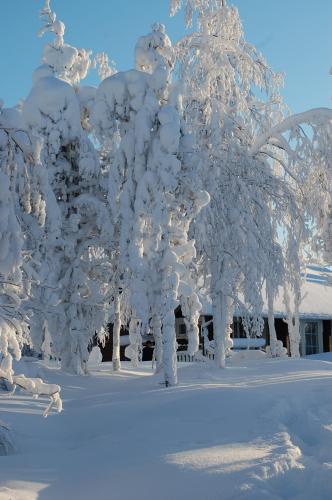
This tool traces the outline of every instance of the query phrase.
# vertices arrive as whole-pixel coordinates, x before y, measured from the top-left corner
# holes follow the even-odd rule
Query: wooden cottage
[[[332,269],[315,266],[308,266],[302,287],[302,300],[300,306],[300,331],[301,335],[300,352],[302,356],[332,351]],[[232,336],[235,349],[256,348],[263,348],[269,344],[269,330],[267,318],[267,306],[265,302],[263,310],[264,328],[261,338],[247,338],[240,317],[235,313],[232,326]],[[284,320],[286,312],[283,300],[283,292],[281,288],[274,303],[275,325],[277,336],[289,353],[289,337],[287,324]],[[213,340],[213,322],[211,301],[207,297],[202,298],[202,313],[199,321],[200,331],[200,348],[204,353],[204,337],[202,333],[202,325],[206,325],[209,340]],[[187,344],[187,334],[185,322],[180,307],[175,310],[175,321],[178,346],[178,351],[185,351]],[[101,348],[103,355],[103,361],[110,361],[112,357],[112,325],[110,325],[110,336],[105,346]],[[128,332],[123,328],[121,332],[121,359],[125,360],[125,348],[129,341]],[[143,340],[143,345],[154,340],[147,335]],[[152,351],[147,349],[143,359],[149,359]]]

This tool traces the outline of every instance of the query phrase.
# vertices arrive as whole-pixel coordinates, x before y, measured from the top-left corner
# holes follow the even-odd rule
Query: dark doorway
[[[331,320],[323,320],[323,351],[326,352],[330,352],[332,346],[331,343]]]
[[[289,340],[288,327],[287,323],[284,322],[283,319],[277,318],[275,320],[275,326],[277,338],[278,340],[282,341],[283,345],[287,350],[287,351],[289,355]]]

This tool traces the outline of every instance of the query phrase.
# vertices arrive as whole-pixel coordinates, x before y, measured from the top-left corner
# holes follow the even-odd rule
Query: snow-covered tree
[[[94,121],[98,137],[103,141],[108,140],[117,132],[121,138],[112,169],[110,187],[112,195],[111,208],[116,217],[118,227],[119,259],[125,287],[130,289],[130,302],[134,317],[140,319],[142,331],[152,330],[155,340],[158,371],[163,365],[166,384],[176,384],[176,346],[174,310],[185,287],[186,266],[180,261],[191,258],[193,251],[192,242],[187,241],[190,221],[208,200],[206,193],[195,192],[193,157],[191,143],[181,124],[180,107],[175,97],[170,95],[170,79],[174,61],[173,49],[162,25],[155,25],[151,34],[139,39],[136,48],[136,70],[115,74],[101,83],[97,93]]]
[[[237,9],[221,0],[186,0],[185,5],[188,26],[195,18],[198,30],[178,41],[177,48],[180,63],[179,72],[183,89],[185,117],[187,125],[194,134],[200,154],[200,172],[201,186],[211,194],[211,202],[196,220],[193,231],[199,244],[199,253],[205,261],[205,274],[210,276],[210,288],[213,305],[214,329],[216,344],[216,359],[219,366],[225,366],[225,357],[231,344],[229,337],[232,307],[236,306],[245,317],[244,326],[259,334],[263,323],[259,317],[262,305],[262,284],[267,279],[270,299],[274,296],[281,281],[283,266],[278,264],[283,254],[277,240],[277,226],[286,215],[283,210],[288,204],[293,210],[292,193],[283,178],[275,175],[273,162],[262,157],[253,157],[250,150],[257,136],[268,129],[283,117],[283,106],[278,90],[282,78],[270,70],[262,55],[245,40],[242,25]],[[171,14],[175,13],[181,6],[181,2],[176,0],[171,3]],[[270,258],[277,259],[275,265],[271,265]],[[270,273],[271,268],[279,272]]]
[[[0,357],[0,376],[15,387],[20,387],[37,397],[41,394],[50,397],[50,403],[43,415],[47,416],[54,403],[59,413],[62,408],[59,385],[46,384],[40,379],[27,378],[23,375],[15,375],[13,368],[13,359],[20,360],[22,345],[29,343],[28,318],[23,303],[29,291],[27,280],[31,277],[25,272],[30,266],[24,264],[24,224],[19,224],[23,212],[32,215],[43,224],[44,218],[44,204],[35,184],[38,173],[38,151],[34,155],[33,147],[25,131],[18,126],[19,114],[16,110],[1,110],[0,117],[0,221]]]
[[[46,235],[43,241],[41,260],[43,265],[46,290],[39,299],[46,307],[48,326],[55,354],[61,358],[61,364],[64,369],[78,373],[85,373],[88,356],[88,345],[94,335],[107,321],[108,314],[110,266],[105,252],[112,237],[112,229],[106,206],[106,194],[103,188],[104,179],[94,147],[88,136],[89,129],[82,129],[82,97],[70,83],[77,83],[85,76],[88,65],[84,58],[86,53],[68,46],[63,42],[64,24],[55,20],[55,15],[49,11],[49,5],[46,1],[45,12],[52,20],[48,29],[56,33],[55,42],[46,45],[43,61],[53,71],[46,73],[38,68],[34,74],[34,85],[23,105],[23,117],[31,133],[43,142],[41,157],[51,188],[46,224]],[[43,324],[45,317],[42,313],[39,323]]]
[[[298,357],[300,353],[299,307],[301,302],[301,284],[306,262],[318,259],[331,263],[330,239],[331,232],[329,222],[330,213],[329,208],[329,201],[331,197],[331,138],[332,110],[324,108],[320,108],[289,116],[261,134],[256,138],[251,151],[254,157],[260,157],[269,155],[272,147],[277,148],[283,152],[275,159],[285,171],[287,181],[295,195],[298,217],[290,217],[287,229],[284,234],[286,258],[286,274],[287,278],[284,283],[284,299],[287,315],[285,319],[288,326],[291,357]]]
[[[91,58],[91,51],[74,47],[64,42],[65,24],[56,18],[56,14],[51,9],[50,4],[50,0],[45,0],[44,7],[39,14],[45,25],[39,30],[39,36],[43,36],[46,33],[54,33],[55,36],[53,41],[45,45],[42,61],[43,64],[36,70],[35,75],[38,79],[42,76],[48,76],[53,75],[73,85],[77,84],[86,77],[89,69],[92,63]],[[106,60],[103,64],[103,68],[106,64]]]

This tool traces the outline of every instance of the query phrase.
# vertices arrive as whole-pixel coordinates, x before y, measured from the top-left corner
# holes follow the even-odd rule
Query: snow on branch
[[[59,386],[46,384],[40,379],[30,379],[22,375],[14,376],[13,359],[19,361],[21,357],[21,348],[29,339],[27,320],[22,303],[27,297],[28,291],[23,274],[29,266],[22,266],[27,254],[25,247],[28,239],[24,233],[24,216],[30,224],[42,225],[45,220],[45,201],[43,195],[39,144],[37,140],[33,151],[33,145],[28,133],[24,128],[24,123],[20,112],[15,109],[5,109],[1,107],[0,120],[0,357],[0,377],[14,386],[19,386],[36,396],[45,395],[51,399],[44,415],[48,415],[53,404],[59,412],[62,406]]]
[[[47,407],[43,413],[43,416],[46,418],[49,414],[53,406],[59,414],[62,410],[62,402],[60,394],[61,390],[60,386],[56,384],[51,384],[45,383],[42,379],[38,378],[29,378],[22,374],[12,377],[13,390],[12,394],[14,394],[16,387],[19,387],[25,391],[32,394],[34,399],[37,399],[41,396],[48,397],[50,401]],[[1,377],[1,370],[0,375]]]
[[[51,10],[50,5],[50,0],[45,0],[44,6],[40,12],[40,17],[43,21],[45,23],[43,27],[38,31],[38,36],[42,37],[45,33],[50,32],[55,33],[56,37],[55,42],[55,46],[59,48],[63,45],[63,38],[65,30],[65,26],[63,22],[56,20],[56,13]]]
[[[288,117],[257,138],[251,149],[251,153],[253,156],[259,153],[261,148],[271,142],[272,139],[280,139],[281,135],[297,127],[301,124],[308,123],[306,124],[322,125],[326,123],[330,123],[332,120],[332,110],[328,108],[315,108],[304,112],[292,115]]]
[[[43,57],[43,65],[37,69],[35,73],[42,73],[44,77],[52,74],[72,84],[77,84],[86,77],[91,65],[91,51],[74,47],[64,42],[65,24],[56,18],[56,14],[50,9],[50,0],[45,0],[44,6],[40,13],[40,17],[45,24],[39,31],[38,35],[42,36],[46,33],[54,33],[55,37],[54,41],[45,45]]]
[[[16,360],[20,360],[21,356],[20,346],[17,337],[17,329],[19,334],[21,333],[20,324],[13,318],[9,319],[7,314],[7,318],[2,317],[0,325],[0,351],[2,358],[0,365],[0,377],[13,386],[13,395],[17,386],[32,394],[35,399],[41,396],[47,396],[50,400],[49,404],[44,412],[44,417],[48,416],[53,405],[54,405],[58,413],[62,411],[62,401],[60,395],[61,387],[56,384],[48,384],[39,378],[29,378],[24,375],[14,375],[13,364],[13,356]],[[1,317],[3,315],[1,310]]]

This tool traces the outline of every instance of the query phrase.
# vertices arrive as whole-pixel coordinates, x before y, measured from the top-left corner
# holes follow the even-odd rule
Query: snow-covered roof
[[[317,319],[332,319],[332,268],[309,265],[307,269],[304,282],[301,289],[302,295],[302,301],[299,308],[300,314],[300,318]],[[274,313],[276,317],[284,317],[286,312],[283,300],[283,291],[281,287],[274,303]],[[202,314],[208,315],[212,315],[212,306],[210,297],[200,297],[202,304]],[[263,301],[264,299],[263,315],[267,317],[267,301],[264,292]]]

